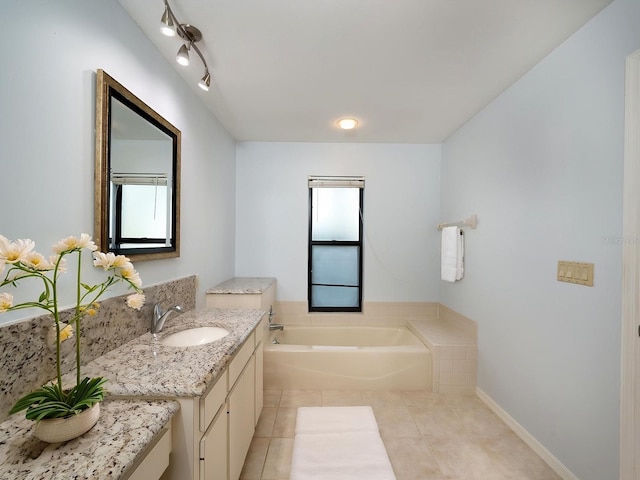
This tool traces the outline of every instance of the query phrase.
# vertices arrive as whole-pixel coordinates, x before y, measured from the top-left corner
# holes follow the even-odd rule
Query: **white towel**
[[[381,438],[373,410],[370,406],[354,406],[352,407],[299,407],[296,420],[296,433],[293,447],[290,480],[396,480],[387,452]]]
[[[456,273],[456,280],[462,279],[464,274],[464,238],[463,231],[459,229],[459,233],[457,236],[457,250]]]
[[[351,433],[296,434],[293,448],[290,480],[396,480],[382,440],[379,434],[374,432],[353,432]]]
[[[454,282],[462,278],[464,271],[463,261],[464,253],[463,237],[459,227],[452,226],[443,228],[442,232],[441,253],[441,277],[443,281]]]
[[[379,432],[378,426],[371,406],[349,406],[347,407],[298,407],[297,414],[295,432],[304,434],[325,433],[364,432]]]

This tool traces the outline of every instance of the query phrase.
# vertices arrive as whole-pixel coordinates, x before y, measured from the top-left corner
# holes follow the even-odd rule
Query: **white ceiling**
[[[237,141],[366,142],[440,143],[608,4],[608,0],[169,0],[179,21],[196,25],[205,37],[198,44],[208,62],[214,83],[207,94],[195,86],[204,73],[199,60],[193,52],[191,65],[183,68],[174,62],[180,40],[160,35],[159,28],[164,6],[163,1],[118,0],[156,46],[164,54]],[[360,128],[349,132],[337,129],[334,122],[343,115],[359,118]]]

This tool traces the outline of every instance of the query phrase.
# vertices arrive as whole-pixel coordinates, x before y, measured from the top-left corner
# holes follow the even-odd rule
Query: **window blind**
[[[343,187],[360,188],[364,188],[365,180],[363,176],[308,176],[308,188],[339,188]]]
[[[118,185],[146,185],[167,186],[167,174],[163,173],[111,173],[111,183]]]

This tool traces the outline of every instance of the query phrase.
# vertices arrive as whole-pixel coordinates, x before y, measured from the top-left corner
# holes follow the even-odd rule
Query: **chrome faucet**
[[[154,335],[158,334],[163,328],[164,324],[171,312],[183,313],[184,311],[182,307],[178,305],[176,305],[170,308],[164,313],[159,302],[154,305],[152,320],[151,318],[151,333]]]
[[[276,314],[277,313],[273,312],[273,308],[274,307],[270,306],[269,315],[269,331],[277,331],[275,330],[283,331],[284,329],[284,325],[282,324],[278,324],[272,323],[273,318]]]

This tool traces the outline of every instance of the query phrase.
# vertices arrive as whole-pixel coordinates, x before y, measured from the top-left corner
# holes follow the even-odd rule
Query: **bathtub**
[[[285,326],[284,331],[271,331],[264,347],[264,389],[348,390],[429,390],[431,383],[431,355],[429,349],[405,327],[377,327],[359,326],[353,327],[337,326]]]

